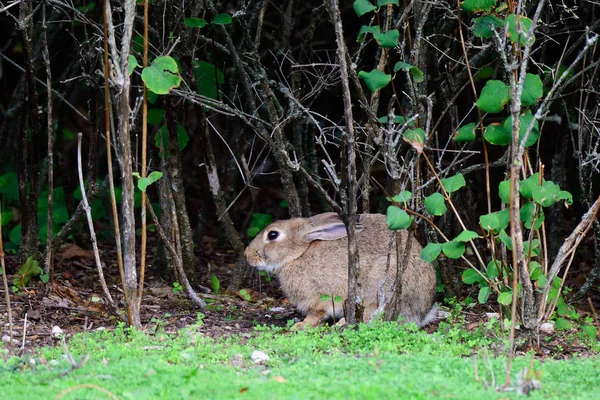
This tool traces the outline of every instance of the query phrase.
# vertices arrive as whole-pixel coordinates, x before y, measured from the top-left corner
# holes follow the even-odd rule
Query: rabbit
[[[334,212],[315,215],[310,218],[296,218],[274,222],[258,234],[245,250],[245,256],[249,264],[277,276],[284,294],[294,302],[298,310],[306,316],[304,320],[296,324],[296,328],[321,325],[329,318],[341,319],[344,313],[341,303],[331,303],[338,295],[346,302],[348,293],[348,245],[346,228],[340,217]],[[364,322],[369,320],[378,307],[379,292],[384,279],[386,283],[386,299],[390,296],[389,292],[396,275],[396,248],[392,250],[387,280],[386,273],[390,235],[385,216],[381,214],[359,214],[357,225],[357,239],[359,251],[359,278],[363,288]],[[411,235],[409,253],[404,259],[405,265],[402,280],[402,292],[400,304],[400,313],[409,322],[420,324],[430,316],[436,287],[436,274],[433,266],[420,258],[421,245]],[[401,231],[401,250],[405,249],[408,231]],[[328,299],[322,299],[323,295],[329,295]]]

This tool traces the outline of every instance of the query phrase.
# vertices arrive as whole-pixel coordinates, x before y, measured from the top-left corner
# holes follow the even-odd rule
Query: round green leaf
[[[532,20],[526,17],[522,16],[516,16],[515,14],[511,14],[506,19],[508,27],[507,32],[509,38],[512,42],[517,43],[517,40],[522,47],[526,44],[526,37],[530,29],[532,24]],[[533,38],[533,42],[535,42],[535,35]]]
[[[547,181],[540,186],[535,186],[532,191],[533,200],[544,207],[548,207],[559,201],[559,196],[560,190],[559,186],[554,183],[555,182]]]
[[[540,241],[537,239],[533,240],[524,242],[524,251],[525,255],[527,255],[531,254],[532,257],[539,257],[541,253],[540,250]]]
[[[371,33],[373,35],[377,34],[375,33],[380,33],[380,27],[378,26],[370,26],[364,25],[360,27],[359,33],[357,39],[358,42],[361,43],[365,41],[365,37],[367,33]]]
[[[425,132],[421,127],[416,129],[410,129],[406,130],[403,136],[403,140],[412,146],[419,154],[423,152],[425,137]]]
[[[474,123],[470,123],[460,128],[455,132],[453,136],[453,140],[457,142],[471,142],[475,140],[476,136],[475,130],[476,124]]]
[[[377,0],[377,6],[380,7],[390,4],[394,5],[399,6],[399,0]]]
[[[152,126],[157,126],[161,124],[163,120],[165,113],[164,109],[158,108],[150,108],[152,109],[148,109],[147,119],[147,123]]]
[[[389,230],[394,230],[407,229],[413,223],[413,218],[409,216],[407,212],[395,206],[392,205],[387,208],[386,219]]]
[[[438,243],[430,243],[424,247],[420,254],[422,259],[426,262],[432,262],[438,257],[442,250],[442,244]]]
[[[494,145],[500,146],[504,146],[508,145],[511,141],[512,137],[511,130],[505,130],[503,125],[498,123],[492,123],[486,127],[483,135],[485,140]]]
[[[561,200],[563,200],[569,205],[573,204],[573,198],[570,192],[561,190],[558,195],[558,199]]]
[[[456,191],[465,186],[466,186],[466,182],[462,173],[459,173],[454,176],[447,178],[441,180],[442,185],[448,194],[450,194]]]
[[[168,141],[167,128],[165,124],[159,131],[155,136],[155,146],[160,149],[164,148],[166,143],[168,146]],[[186,130],[182,125],[178,124],[177,129],[178,138],[180,151],[184,150],[189,141],[189,137]]]
[[[171,89],[178,87],[181,81],[181,77],[177,74],[179,70],[176,62],[171,56],[162,56],[155,59],[150,66],[143,69],[142,78],[148,88],[153,92],[157,94],[168,94]]]
[[[222,13],[217,15],[216,15],[214,19],[211,22],[211,24],[216,25],[227,25],[232,23],[232,19],[230,15],[226,13]]]
[[[465,251],[465,243],[453,240],[449,242],[444,243],[442,250],[447,257],[451,259],[457,259],[461,257]]]
[[[424,76],[423,72],[419,69],[417,67],[405,62],[401,61],[400,61],[395,64],[395,65],[393,69],[394,73],[396,73],[400,70],[409,71],[412,75],[415,82],[421,82],[424,80]]]
[[[185,26],[189,28],[202,28],[206,26],[207,25],[207,21],[201,18],[188,18],[184,20],[184,22]]]
[[[393,124],[401,124],[403,125],[406,121],[404,117],[400,116],[394,116]],[[388,117],[386,114],[385,116],[379,117],[378,120],[380,122],[383,124],[387,124],[388,122]]]
[[[531,261],[529,265],[530,273],[530,279],[533,281],[537,281],[543,274],[543,269],[541,265],[536,261]]]
[[[398,203],[407,203],[410,199],[412,197],[412,193],[409,191],[402,191],[397,195],[391,198],[387,197],[385,198],[389,201],[395,202]]]
[[[488,15],[478,18],[474,18],[473,31],[474,36],[481,38],[489,39],[493,37],[494,33],[492,27],[497,31],[504,27],[504,21],[501,19],[493,15]]]
[[[478,296],[478,301],[480,304],[484,304],[486,303],[491,292],[491,288],[488,286],[483,286],[482,288],[481,286]]]
[[[509,208],[504,210],[491,213],[480,216],[479,220],[482,228],[489,231],[498,232],[508,227],[510,218],[510,212]]]
[[[508,250],[512,250],[512,240],[510,236],[508,235],[504,229],[502,229],[499,233],[497,237],[507,248]]]
[[[374,33],[373,35],[380,47],[385,48],[393,48],[397,46],[399,42],[399,32],[397,29],[393,29],[384,33]]]
[[[510,305],[512,301],[512,292],[502,292],[498,297],[498,303],[506,306]]]
[[[488,278],[490,279],[494,279],[498,277],[499,276],[499,272],[498,268],[499,264],[499,261],[492,259],[488,264],[486,269]]]
[[[135,56],[133,55],[129,55],[128,60],[128,75],[131,75],[135,69],[136,67],[140,66]]]
[[[464,230],[464,231],[460,233],[457,237],[452,240],[462,242],[467,242],[473,239],[479,238],[482,236],[479,236],[476,232],[469,230]]]
[[[529,73],[527,73],[525,78],[521,100],[523,106],[531,106],[535,105],[538,99],[540,99],[543,94],[543,86],[541,78],[537,75]]]
[[[520,185],[519,189],[520,195],[529,200],[533,199],[533,189],[540,186],[539,181],[539,173],[535,173],[526,179],[520,181]]]
[[[496,80],[489,80],[484,87],[479,98],[476,103],[478,108],[485,112],[492,113],[497,113],[501,112],[510,99],[509,92],[509,86],[505,85],[502,81]]]
[[[217,82],[219,85],[224,83],[224,77],[222,71],[214,66],[215,65],[204,61],[199,61],[195,60],[193,65],[194,73],[198,86],[198,92],[199,94],[216,100],[218,96],[217,87]]]
[[[438,216],[442,215],[447,211],[447,207],[445,205],[445,199],[443,195],[439,193],[435,193],[425,198],[424,203],[426,209],[431,215]]]
[[[528,201],[522,206],[520,210],[520,218],[524,225],[528,229],[532,229],[532,223],[535,218],[535,224],[533,227],[534,231],[540,228],[545,219],[545,215],[542,209],[538,209],[537,216],[535,213],[535,202]]]
[[[519,137],[522,141],[526,132],[534,117],[530,109],[526,111],[526,112],[519,117],[520,121]],[[539,128],[539,124],[537,120],[535,120],[531,131],[529,134],[525,143],[525,147],[529,147],[536,143],[540,136]],[[512,134],[512,116],[510,116],[503,122],[503,129]]]
[[[370,72],[359,71],[358,76],[365,81],[365,83],[369,89],[372,93],[377,91],[386,86],[391,80],[391,75],[385,73],[379,70],[375,69]]]
[[[466,284],[471,284],[479,282],[484,282],[483,278],[481,276],[475,269],[471,268],[464,270],[462,274],[462,281]]]
[[[497,0],[465,0],[461,5],[461,7],[464,11],[472,13],[480,11],[491,11],[492,7],[496,6]]]
[[[510,204],[510,180],[506,180],[499,183],[499,196],[502,201],[506,204]]]
[[[353,6],[354,10],[358,17],[360,17],[365,14],[372,11],[377,9],[377,7],[372,4],[369,0],[356,0],[353,4]]]

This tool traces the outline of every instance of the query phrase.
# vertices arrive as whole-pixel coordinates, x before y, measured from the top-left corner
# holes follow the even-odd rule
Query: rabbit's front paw
[[[295,324],[291,329],[299,330],[303,330],[306,326],[315,327],[323,325],[323,324],[327,317],[327,313],[322,310],[310,310],[307,314],[304,320]]]

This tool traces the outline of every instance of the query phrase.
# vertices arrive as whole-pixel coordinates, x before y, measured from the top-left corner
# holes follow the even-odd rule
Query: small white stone
[[[494,318],[499,319],[499,313],[495,313],[493,312],[491,313],[486,313],[486,317],[489,319],[490,319]]]
[[[56,326],[53,326],[52,331],[52,333],[51,333],[54,338],[59,338],[63,335],[63,331],[60,327]]]
[[[549,334],[551,334],[555,332],[555,328],[553,324],[549,322],[548,322],[541,324],[539,329],[543,332]]]
[[[253,361],[257,364],[265,363],[269,361],[270,357],[266,354],[264,352],[255,350],[252,354],[251,357],[252,361]]]

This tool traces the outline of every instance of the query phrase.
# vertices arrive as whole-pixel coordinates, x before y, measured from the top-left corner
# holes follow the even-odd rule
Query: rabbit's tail
[[[425,326],[434,321],[445,319],[448,315],[448,313],[443,311],[438,308],[437,304],[434,304],[430,310],[420,322],[418,323],[419,327],[421,327]]]

